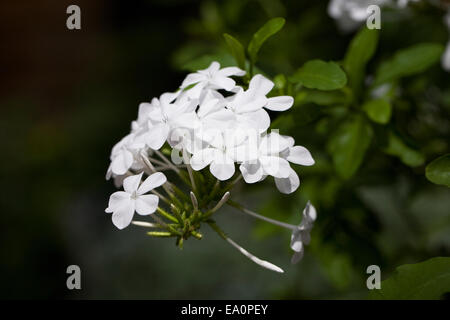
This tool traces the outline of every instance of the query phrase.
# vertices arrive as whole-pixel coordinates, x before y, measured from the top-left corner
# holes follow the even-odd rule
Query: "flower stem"
[[[197,193],[197,189],[191,166],[190,165],[188,156],[185,150],[183,149],[182,153],[183,159],[185,163],[188,173],[191,185],[192,188],[194,193]]]
[[[157,196],[163,201],[167,204],[170,205],[171,203],[169,199],[168,199],[164,196],[158,192],[154,190],[149,191]]]
[[[159,207],[157,208],[157,212],[166,218],[170,220],[175,223],[178,223],[178,220],[170,214],[168,213],[164,210]]]
[[[242,180],[242,174],[239,174],[238,177],[237,177],[230,183],[225,187],[224,191],[229,191],[236,183],[240,181],[241,178]]]
[[[170,161],[159,151],[157,150],[155,150],[155,152],[163,161],[164,162],[169,166],[177,173],[179,174],[180,172],[180,170]]]
[[[208,225],[222,238],[230,244],[240,252],[252,261],[260,266],[273,271],[281,273],[284,273],[283,269],[267,261],[261,259],[257,257],[250,253],[231,239],[217,226],[213,220],[209,220]]]
[[[290,230],[296,230],[298,227],[294,225],[286,223],[266,217],[255,212],[251,211],[247,209],[241,205],[231,200],[228,200],[227,204],[249,215],[259,219],[278,226],[289,229]]]

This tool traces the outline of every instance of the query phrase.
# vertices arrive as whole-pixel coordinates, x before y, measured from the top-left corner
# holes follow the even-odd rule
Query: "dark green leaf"
[[[399,51],[390,59],[381,64],[377,71],[374,84],[376,85],[400,78],[401,77],[413,75],[422,72],[434,64],[440,61],[440,58],[445,48],[441,44],[429,43],[422,43]]]
[[[403,142],[401,138],[394,133],[389,131],[388,140],[388,144],[384,151],[388,154],[398,157],[405,164],[412,167],[420,166],[424,163],[425,159],[422,153],[410,147]]]
[[[450,257],[436,257],[420,263],[414,264],[403,265],[397,268],[395,274],[391,277],[381,282],[381,289],[377,290],[375,289],[370,292],[369,297],[371,299],[402,300],[423,299],[441,299],[443,294],[450,292]]]
[[[291,78],[291,82],[299,82],[304,86],[311,89],[328,90],[334,90],[339,89],[345,86],[347,82],[347,76],[337,63],[333,62],[327,62],[320,60],[312,60],[304,64]]]
[[[252,39],[248,46],[248,50],[249,56],[252,62],[255,63],[257,59],[257,55],[263,43],[271,36],[278,32],[284,25],[286,19],[278,17],[279,18],[274,18],[270,20],[265,24],[254,34]]]
[[[245,70],[245,53],[244,48],[240,42],[236,39],[230,35],[225,33],[223,36],[224,36],[226,42],[230,52],[236,61],[237,65],[237,66],[243,70]]]
[[[327,106],[343,104],[347,103],[347,96],[341,91],[324,91],[309,89],[304,89],[306,90],[301,90],[300,94],[298,94],[296,98],[296,102],[303,103],[312,103],[323,106]]]
[[[446,154],[436,159],[426,166],[426,176],[428,180],[436,184],[440,185],[444,185],[450,188],[450,154]]]
[[[378,30],[374,29],[373,30],[369,29],[364,26],[352,40],[348,48],[343,64],[348,76],[350,84],[352,88],[357,88],[361,86],[363,82],[363,78],[365,71],[365,67],[368,61],[371,59],[375,52],[377,47],[379,35]]]
[[[367,114],[370,119],[377,123],[381,124],[385,124],[389,122],[391,115],[392,108],[390,102],[385,99],[375,99],[377,100],[372,100],[365,103],[362,108]]]
[[[328,146],[328,150],[331,154],[336,171],[342,178],[347,179],[351,177],[355,173],[362,163],[364,156],[370,144],[373,134],[372,128],[362,116],[358,115],[343,123],[338,129],[329,142]]]

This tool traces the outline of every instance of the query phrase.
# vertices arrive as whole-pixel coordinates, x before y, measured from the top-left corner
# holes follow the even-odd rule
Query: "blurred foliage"
[[[440,299],[443,295],[447,293],[450,286],[450,258],[438,257],[421,263],[409,265],[405,265],[398,267],[394,275],[381,283],[381,289],[371,291],[370,298],[375,299],[393,299],[397,300],[426,299]]]
[[[59,24],[32,35],[48,45],[38,50],[33,46],[11,52],[35,52],[45,78],[52,78],[49,68],[64,70],[67,74],[54,78],[54,84],[45,90],[37,75],[35,91],[25,89],[2,93],[0,104],[7,112],[1,118],[3,160],[7,164],[0,169],[4,190],[1,200],[3,297],[74,298],[289,298],[366,298],[367,265],[380,265],[384,280],[400,265],[450,255],[450,193],[448,187],[448,155],[450,136],[450,75],[441,69],[437,60],[449,36],[442,22],[443,12],[429,5],[414,6],[413,10],[383,12],[382,28],[379,32],[362,29],[354,34],[342,34],[326,13],[327,1],[234,0],[222,1],[137,1],[132,7],[124,1],[104,2],[101,10],[89,12],[90,18],[77,37],[63,28],[61,33],[49,37],[49,30],[59,30]],[[318,219],[303,261],[280,276],[257,268],[205,230],[205,240],[186,243],[182,252],[164,241],[149,239],[132,227],[121,232],[116,231],[104,211],[113,186],[104,182],[110,148],[129,128],[129,122],[136,117],[138,103],[176,88],[187,71],[206,68],[213,59],[225,66],[243,65],[254,73],[262,73],[275,81],[274,95],[294,95],[296,105],[282,114],[272,113],[272,127],[294,137],[297,143],[308,148],[317,162],[313,167],[296,167],[302,184],[296,193],[288,196],[274,192],[273,180],[250,186],[241,185],[235,195],[240,202],[265,215],[297,224],[307,199],[317,207]],[[289,234],[271,225],[254,221],[229,209],[216,218],[243,245],[251,243],[249,250],[282,266],[289,262]],[[68,292],[65,287],[65,268],[70,264],[81,265],[83,279],[81,292]],[[275,17],[284,17],[284,24],[278,19],[268,28],[279,31],[270,37],[254,38],[255,32]],[[334,81],[323,83],[310,74],[327,73]],[[82,51],[90,58],[80,63],[76,57]],[[53,19],[36,15],[41,25]],[[79,42],[62,46],[61,39]],[[59,12],[65,12],[65,3],[61,2]],[[61,83],[64,77],[72,82]]]

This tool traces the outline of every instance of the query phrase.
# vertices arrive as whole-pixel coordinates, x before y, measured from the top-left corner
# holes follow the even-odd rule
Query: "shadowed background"
[[[208,56],[219,56],[227,61],[222,33],[227,32],[247,42],[255,31],[271,17],[284,16],[287,21],[285,28],[261,50],[259,66],[270,75],[283,72],[291,73],[309,59],[341,60],[352,35],[342,35],[326,12],[327,1],[254,1],[246,0],[221,2],[207,1],[47,1],[17,1],[0,3],[0,31],[2,35],[0,101],[1,159],[1,266],[2,298],[167,299],[209,298],[240,299],[363,298],[367,295],[365,270],[369,264],[378,264],[387,275],[399,264],[417,262],[434,256],[450,254],[450,199],[448,189],[430,184],[423,175],[424,167],[408,168],[392,157],[369,151],[359,172],[349,181],[341,181],[328,166],[322,136],[313,134],[319,121],[309,121],[301,112],[295,113],[296,125],[287,132],[318,156],[318,168],[300,168],[301,186],[295,194],[288,196],[278,194],[272,180],[254,186],[239,186],[237,198],[251,208],[272,217],[295,223],[299,223],[301,210],[309,198],[317,205],[319,220],[303,262],[290,267],[289,232],[258,223],[233,209],[222,209],[216,220],[232,238],[256,255],[282,266],[287,273],[276,274],[256,266],[207,229],[203,241],[189,240],[181,252],[170,239],[153,239],[146,236],[144,230],[131,226],[120,232],[112,225],[109,214],[104,212],[109,196],[115,189],[111,181],[105,181],[111,147],[129,131],[130,122],[136,118],[138,104],[177,88],[190,68],[204,63]],[[408,86],[407,108],[399,110],[404,129],[424,151],[428,162],[448,150],[450,90],[449,75],[437,67]],[[446,42],[447,35],[437,10],[427,9],[406,32],[399,30],[399,21],[389,20],[383,33],[380,56],[390,55],[399,48],[422,41]],[[72,264],[80,265],[82,273],[82,290],[69,291],[66,287],[66,267]],[[66,29],[66,7],[74,3],[81,7],[82,30]],[[426,126],[417,122],[427,116]]]

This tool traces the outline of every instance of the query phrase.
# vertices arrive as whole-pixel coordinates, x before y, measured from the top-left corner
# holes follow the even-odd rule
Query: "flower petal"
[[[304,254],[304,250],[303,250],[299,252],[295,252],[292,257],[291,259],[291,263],[294,264],[298,263],[303,257]]]
[[[261,166],[259,162],[253,163],[247,162],[249,163],[245,163],[241,164],[239,168],[246,183],[255,183],[259,181],[263,178],[263,171]]]
[[[236,83],[233,79],[223,76],[222,76],[219,74],[218,74],[211,79],[211,83],[219,88],[226,89],[224,90],[229,91],[234,88],[234,87]]]
[[[154,150],[159,150],[164,144],[168,136],[170,128],[166,123],[159,123],[152,127],[147,135],[147,137],[146,142],[149,147]]]
[[[272,132],[262,138],[259,149],[262,154],[270,155],[277,154],[287,149],[292,146],[293,140],[290,136],[282,136],[276,132]]]
[[[135,201],[129,201],[129,202],[123,205],[113,212],[112,217],[112,221],[115,226],[120,229],[123,229],[128,226],[131,222],[134,214],[135,206]]]
[[[301,165],[308,166],[314,165],[315,162],[310,153],[305,147],[301,146],[295,146],[290,148],[289,147],[289,152],[287,157],[286,159],[290,162]]]
[[[234,163],[233,161],[229,162],[227,158],[225,161],[217,161],[217,159],[216,159],[211,163],[210,167],[210,171],[217,179],[222,181],[230,179],[234,174],[235,172],[235,168]]]
[[[279,191],[285,194],[289,194],[295,191],[299,187],[300,183],[299,177],[298,176],[296,172],[291,168],[290,174],[288,178],[275,178],[275,184]]]
[[[249,90],[255,91],[257,95],[261,95],[264,96],[268,94],[272,89],[274,85],[274,83],[260,74],[256,74],[251,80],[249,84]]]
[[[117,175],[122,175],[126,173],[131,166],[133,162],[133,156],[131,152],[127,150],[125,150],[120,153],[112,160],[111,167],[113,173]]]
[[[166,183],[167,179],[165,175],[163,173],[159,172],[155,172],[146,178],[142,183],[136,192],[140,195],[142,195]]]
[[[303,251],[303,245],[301,237],[301,231],[298,229],[297,229],[292,232],[290,245],[291,249],[297,252],[300,252],[302,249]]]
[[[155,212],[158,206],[159,198],[155,195],[151,194],[149,195],[140,195],[136,200],[136,212],[140,215],[147,215],[151,214]]]
[[[283,269],[267,261],[261,259],[257,257],[250,253],[232,240],[233,239],[227,238],[226,237],[226,241],[229,243],[243,254],[255,263],[265,268],[276,272],[283,273],[284,273]]]
[[[220,67],[220,65],[217,61],[213,61],[209,66],[207,69],[200,70],[201,72],[205,72],[210,74],[214,74],[219,71]]]
[[[213,161],[215,156],[216,150],[212,148],[204,148],[206,149],[196,151],[191,158],[190,163],[193,170],[197,171],[201,170],[207,166]]]
[[[200,124],[196,113],[194,112],[190,112],[179,115],[174,122],[175,126],[179,128],[184,128],[193,129],[199,126]]]
[[[291,168],[288,161],[282,158],[275,156],[264,156],[259,158],[262,165],[264,172],[267,174],[277,178],[285,178],[289,177]]]
[[[246,72],[237,67],[225,67],[219,71],[220,74],[227,77],[232,76],[242,76],[246,74]]]
[[[293,97],[289,96],[276,96],[278,97],[273,97],[269,98],[267,104],[264,108],[274,111],[283,111],[287,110],[293,106],[294,101]]]
[[[143,172],[142,172],[139,174],[130,176],[124,179],[123,184],[124,189],[127,193],[131,194],[137,190],[143,174]]]
[[[105,212],[110,213],[114,212],[117,209],[128,201],[130,200],[130,194],[126,192],[122,191],[118,191],[113,193],[110,197],[109,201],[108,208],[105,209]]]
[[[195,83],[197,83],[205,80],[205,76],[201,74],[197,73],[190,73],[192,74],[188,74],[182,83],[181,88],[185,88]]]

